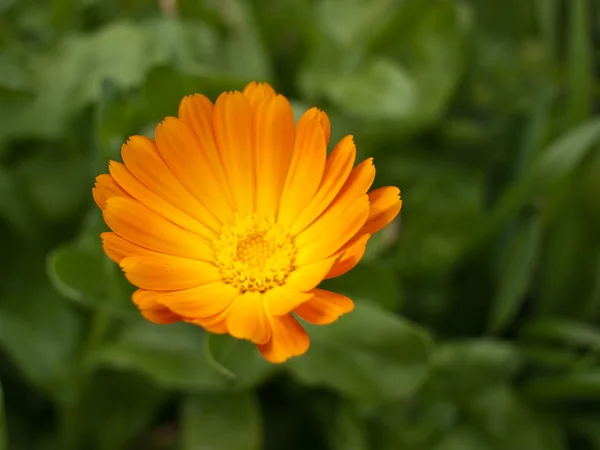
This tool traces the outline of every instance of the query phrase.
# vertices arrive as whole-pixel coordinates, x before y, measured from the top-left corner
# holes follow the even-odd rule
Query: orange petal
[[[254,146],[256,170],[256,211],[264,217],[275,217],[288,171],[294,140],[294,117],[292,107],[285,97],[278,95],[266,97],[256,108],[254,123]]]
[[[360,236],[348,245],[344,246],[340,252],[342,257],[332,268],[325,278],[328,279],[337,277],[346,273],[355,267],[360,261],[364,255],[366,249],[366,245],[371,235],[365,234]]]
[[[213,264],[208,262],[159,254],[151,256],[130,256],[123,259],[120,264],[128,280],[133,284],[144,289],[160,291],[167,290],[178,290],[191,288],[217,281],[221,279],[220,270]]]
[[[111,175],[107,174],[103,174],[96,177],[96,182],[94,187],[92,190],[93,197],[97,205],[102,209],[104,209],[106,205],[106,200],[111,197],[130,197],[115,181]]]
[[[334,254],[359,232],[365,223],[369,214],[369,207],[368,196],[364,194],[342,212],[340,208],[332,208],[327,211],[314,223],[296,237],[296,244],[298,248],[296,259],[297,264],[306,264],[326,258]]]
[[[218,235],[201,223],[192,218],[159,196],[148,188],[132,175],[125,165],[114,161],[109,162],[110,173],[118,184],[134,198],[138,200],[145,205],[165,218],[186,229],[196,233],[208,240],[214,240]]]
[[[191,319],[185,319],[185,321],[200,326],[206,330],[212,333],[217,334],[226,334],[227,332],[226,322],[227,314],[227,309],[217,314],[203,318]]]
[[[157,293],[157,301],[170,309],[180,315],[190,319],[201,319],[216,315],[227,309],[235,298],[239,295],[239,291],[230,285],[218,281],[212,283],[189,289],[162,293]]]
[[[310,323],[320,325],[329,324],[335,321],[342,315],[351,312],[354,308],[354,304],[352,300],[340,294],[320,289],[313,289],[314,297],[310,300],[297,307],[294,311],[299,317]]]
[[[352,136],[345,136],[336,146],[329,157],[327,159],[323,176],[318,190],[315,196],[294,222],[291,229],[291,234],[296,234],[304,229],[318,217],[331,203],[345,183],[352,169],[356,155],[356,150]]]
[[[248,98],[253,106],[255,106],[262,102],[265,98],[277,95],[274,89],[267,83],[258,83],[254,81],[248,84],[243,90],[243,94]]]
[[[209,147],[213,143],[208,136],[206,142],[200,140],[182,120],[170,117],[157,126],[155,135],[158,148],[161,155],[174,174],[196,199],[205,207],[208,212],[222,223],[229,223],[233,217],[230,201],[227,195],[228,188],[227,180],[212,168],[209,159],[205,157],[204,147]]]
[[[215,140],[213,123],[214,107],[212,103],[206,96],[199,94],[185,97],[180,103],[179,110],[179,117],[193,132],[201,145],[202,155],[215,173],[218,179],[222,181],[222,187],[226,192],[231,205],[233,202],[233,198],[224,167]]]
[[[237,211],[242,215],[247,215],[254,212],[255,200],[255,187],[256,183],[254,157],[252,150],[253,138],[253,126],[252,121],[253,111],[248,98],[239,92],[221,94],[215,103],[214,118],[214,127],[216,140],[223,163],[227,169],[227,173]]]
[[[290,314],[277,317],[269,314],[269,319],[271,326],[271,340],[265,344],[258,347],[263,356],[269,361],[273,363],[283,363],[289,358],[303,354],[309,349],[309,338],[305,330],[295,318]]]
[[[370,209],[370,214],[365,224],[361,230],[361,233],[365,233],[372,234],[380,230],[390,223],[399,213],[402,206],[402,202],[399,189],[395,187],[388,186],[377,189],[369,193]]]
[[[330,258],[324,260],[301,266],[294,270],[287,278],[286,282],[291,287],[301,292],[306,292],[316,287],[325,277],[338,258]]]
[[[257,344],[264,344],[269,341],[271,334],[270,325],[265,311],[264,302],[262,296],[259,292],[246,292],[236,298],[228,312],[226,321],[227,329],[230,335],[239,339],[245,339]]]
[[[162,305],[156,302],[154,292],[138,290],[132,296],[133,301],[140,310],[141,314],[148,320],[154,323],[161,324],[169,324],[181,321],[181,317]]]
[[[322,179],[326,158],[326,143],[322,128],[316,120],[302,120],[297,126],[290,164],[282,194],[279,210],[278,221],[284,226],[289,226],[311,201],[317,192]]]
[[[132,136],[122,148],[122,157],[127,167],[133,175],[151,190],[171,204],[191,217],[215,231],[220,232],[222,225],[219,221],[209,214],[207,210],[179,181],[159,153],[155,143],[150,139],[140,136]]]
[[[136,255],[160,255],[160,254],[139,246],[125,239],[113,232],[105,232],[100,235],[103,243],[103,248],[105,252],[114,262],[118,263],[125,257]]]
[[[197,235],[179,227],[132,198],[113,197],[107,200],[103,216],[108,226],[119,235],[133,243],[157,252],[188,258],[210,261],[214,258],[212,246]]]
[[[313,107],[306,111],[300,118],[298,122],[297,126],[299,126],[305,121],[309,121],[314,120],[318,121],[324,133],[326,144],[326,146],[329,142],[331,133],[331,126],[330,121],[326,113],[322,111],[315,107]]]
[[[277,286],[264,294],[264,299],[271,313],[276,316],[280,316],[289,313],[298,306],[311,298],[312,294],[299,291],[289,285],[283,285],[281,286]]]

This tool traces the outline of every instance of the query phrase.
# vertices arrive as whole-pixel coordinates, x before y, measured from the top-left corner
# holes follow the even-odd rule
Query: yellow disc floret
[[[254,214],[244,218],[237,216],[235,225],[224,227],[219,238],[213,242],[216,255],[216,264],[220,269],[224,281],[236,287],[242,292],[265,292],[274,287],[283,284],[290,273],[294,268],[294,260],[296,252],[293,240],[285,230],[272,219],[264,219]]]

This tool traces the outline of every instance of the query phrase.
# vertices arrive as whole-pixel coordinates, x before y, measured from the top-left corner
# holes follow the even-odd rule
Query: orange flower
[[[343,137],[327,158],[330,124],[327,114],[315,108],[306,111],[295,126],[291,104],[267,84],[251,83],[241,92],[222,93],[215,103],[199,94],[183,98],[177,118],[169,117],[156,127],[155,140],[133,135],[122,148],[123,164],[111,160],[108,173],[98,176],[92,194],[112,232],[101,234],[106,254],[120,265],[129,281],[139,288],[132,297],[146,319],[161,325],[182,320],[198,325],[213,333],[224,333],[254,342],[267,360],[279,363],[307,351],[310,339],[296,317],[314,324],[329,324],[355,307],[346,296],[316,288],[322,280],[345,274],[361,260],[369,237],[393,220],[402,207],[397,187],[385,187],[367,193],[376,175],[371,158],[353,168],[356,152],[352,136]]]

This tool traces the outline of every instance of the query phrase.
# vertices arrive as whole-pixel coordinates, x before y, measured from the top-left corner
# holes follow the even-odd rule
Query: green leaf
[[[395,271],[389,264],[372,262],[374,263],[362,263],[344,275],[321,283],[320,288],[337,292],[347,296],[357,302],[365,302],[375,304],[389,310],[394,310],[398,309],[402,301],[402,296],[400,288],[398,284],[398,277]]]
[[[498,282],[498,293],[492,302],[492,307],[490,315],[489,328],[491,332],[498,333],[504,330],[514,319],[524,301],[536,268],[541,248],[541,219],[536,216],[519,225],[521,226],[512,237],[507,249]]]
[[[479,431],[473,427],[465,425],[458,427],[446,435],[439,444],[434,446],[431,450],[494,450],[494,447],[490,441]]]
[[[238,393],[206,393],[189,396],[183,400],[181,424],[182,428],[182,450],[198,450],[202,449],[221,450],[258,450],[262,448],[262,420],[258,401],[252,393],[248,392]]]
[[[576,199],[572,198],[562,208],[556,220],[548,226],[544,251],[540,263],[538,294],[535,299],[535,307],[538,312],[547,315],[567,314],[573,317],[583,320],[587,319],[586,311],[589,307],[586,303],[592,296],[597,273],[595,265],[598,260],[598,251],[600,244],[597,234]],[[578,261],[575,266],[572,261]]]
[[[375,1],[359,0],[323,0],[316,5],[317,24],[324,34],[345,47],[351,47],[360,45],[373,37],[399,7],[399,3],[392,0],[379,0]]]
[[[590,400],[600,398],[600,370],[596,369],[582,370],[568,374],[553,376],[547,376],[538,378],[527,383],[523,386],[523,391],[525,395],[535,400],[548,401],[571,400],[581,399],[582,400]]]
[[[352,404],[344,403],[337,412],[333,422],[326,427],[329,431],[328,440],[330,444],[329,448],[332,450],[366,450],[370,449],[366,424],[364,419]]]
[[[306,325],[311,339],[311,347],[305,355],[291,360],[286,364],[290,371],[299,381],[310,386],[319,386],[328,387],[339,393],[357,401],[366,407],[371,407],[383,402],[404,398],[412,394],[421,384],[427,372],[428,351],[430,344],[430,338],[424,331],[404,320],[375,306],[365,303],[357,303],[355,311],[341,318],[333,324],[321,327]]]
[[[190,324],[157,325],[144,321],[127,326],[117,341],[106,344],[93,358],[99,364],[123,370],[128,370],[141,373],[165,388],[193,391],[213,391],[245,389],[257,385],[273,373],[276,367],[264,360],[254,345],[225,336],[214,336],[211,347],[217,361],[236,375],[235,383],[225,378],[208,363],[203,352],[204,333],[201,329]]]
[[[527,341],[539,341],[550,344],[563,344],[577,348],[587,348],[595,351],[600,352],[600,329],[593,325],[558,317],[550,318],[548,317],[531,320],[521,329],[520,336]]]
[[[4,403],[2,386],[0,383],[0,450],[7,450],[8,440],[6,421],[4,410]]]
[[[405,3],[394,20],[388,24],[388,32],[381,35],[375,48],[380,48],[388,54],[392,55],[401,62],[417,85],[417,107],[409,119],[411,126],[424,126],[436,120],[446,109],[452,95],[461,79],[466,53],[466,39],[471,28],[470,11],[463,3],[452,1],[426,3],[413,0]]]
[[[79,416],[83,445],[80,447],[98,450],[130,450],[135,439],[141,437],[151,424],[159,408],[167,397],[166,392],[161,390],[155,385],[144,378],[127,373],[120,373],[101,371],[95,374],[87,388],[79,408]]]
[[[84,226],[76,240],[55,249],[49,254],[47,264],[48,275],[56,290],[66,297],[82,305],[107,312],[112,315],[125,319],[139,318],[139,312],[130,299],[134,289],[126,279],[119,267],[106,256],[102,249],[100,234],[107,229],[98,211],[93,210],[86,219]]]
[[[415,172],[419,179],[411,180],[414,184],[410,191],[410,202],[404,203],[402,215],[411,219],[403,222],[397,252],[398,268],[403,275],[429,275],[433,273],[444,273],[462,254],[464,250],[474,239],[473,229],[484,220],[484,181],[480,172],[452,165],[444,164],[439,166],[415,167]]]
[[[68,305],[62,297],[55,293],[50,285],[43,277],[43,270],[29,264],[25,266],[17,264],[17,269],[11,282],[3,286],[2,299],[0,303],[0,345],[28,381],[46,394],[58,400],[69,400],[74,396],[75,372],[79,342],[82,334],[82,324],[80,318]]]
[[[31,107],[11,119],[12,136],[30,136],[53,137],[60,135],[69,118],[81,108],[100,99],[103,80],[110,80],[120,89],[130,89],[141,85],[148,70],[155,65],[166,62],[168,55],[164,47],[146,27],[132,23],[116,21],[102,27],[94,33],[69,37],[63,40],[58,48],[34,61],[34,67],[32,71],[35,75],[34,83],[39,93]]]
[[[473,424],[486,433],[495,444],[494,448],[509,450],[545,450],[549,448],[556,449],[556,444],[549,446],[549,439],[538,418],[508,386],[500,385],[484,391],[475,397],[468,399],[467,414]]]
[[[51,154],[39,153],[21,163],[16,172],[21,182],[21,187],[28,195],[32,205],[42,218],[50,222],[59,222],[71,218],[76,211],[89,202],[91,185],[88,161],[82,157],[66,158]]]
[[[250,3],[238,0],[233,0],[226,3],[219,4],[224,21],[229,28],[229,32],[223,46],[224,66],[230,74],[250,79],[268,81],[271,77],[271,67],[267,52],[261,38],[261,32],[258,27]]]
[[[568,78],[566,98],[567,102],[567,116],[570,124],[575,125],[589,118],[592,114],[594,94],[594,62],[593,35],[590,28],[591,19],[590,15],[591,6],[587,0],[571,0],[569,4],[568,59]]]
[[[533,162],[528,174],[505,191],[501,196],[488,220],[486,225],[479,227],[480,230],[470,244],[474,245],[495,233],[508,217],[512,216],[537,195],[541,194],[557,184],[581,165],[588,153],[600,139],[600,119],[592,119],[569,130],[552,142],[547,148],[543,150]]]
[[[482,339],[478,340],[443,344],[432,353],[432,365],[431,374],[424,389],[440,398],[453,399],[463,399],[471,396],[498,383],[505,383],[514,376],[521,363],[520,355],[511,344],[493,340]]]
[[[398,63],[388,58],[377,58],[362,64],[359,70],[348,73],[329,74],[317,72],[306,75],[304,83],[317,83],[321,85],[325,96],[347,115],[361,119],[378,120],[406,120],[414,113],[418,100],[415,84],[409,73]]]

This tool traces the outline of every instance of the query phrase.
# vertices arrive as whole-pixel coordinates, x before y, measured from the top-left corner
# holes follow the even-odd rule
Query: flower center
[[[287,277],[293,269],[296,250],[292,239],[286,231],[272,219],[263,219],[254,214],[243,219],[236,215],[236,223],[231,226],[225,226],[219,238],[213,242],[216,254],[215,261],[221,272],[224,282],[232,285],[242,292],[250,291],[264,292],[284,283]]]

